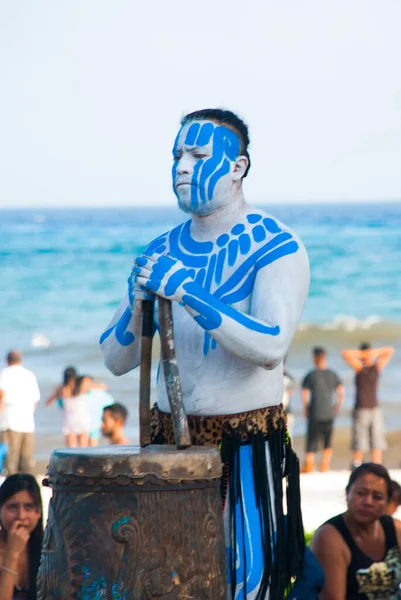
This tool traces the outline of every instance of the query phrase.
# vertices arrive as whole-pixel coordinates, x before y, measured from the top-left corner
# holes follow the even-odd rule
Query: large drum
[[[181,451],[172,446],[151,446],[144,448],[133,446],[57,450],[52,455],[45,482],[53,489],[38,580],[38,599],[43,600],[69,600],[73,598],[84,600],[176,600],[222,600],[226,597],[225,566],[225,551],[220,490],[221,464],[219,455],[214,448],[190,447]]]

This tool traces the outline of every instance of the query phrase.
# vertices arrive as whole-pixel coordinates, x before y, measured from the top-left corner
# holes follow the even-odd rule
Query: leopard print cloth
[[[224,435],[231,437],[238,437],[242,443],[250,442],[252,435],[261,432],[267,440],[269,428],[286,430],[286,414],[281,403],[279,406],[272,406],[246,412],[228,415],[202,416],[188,416],[188,421],[192,444],[197,446],[210,445],[220,446]],[[151,411],[151,431],[152,443],[174,445],[175,443],[171,414],[160,411],[155,403]]]

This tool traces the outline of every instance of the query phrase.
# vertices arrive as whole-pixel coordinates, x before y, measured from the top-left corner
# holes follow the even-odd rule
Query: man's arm
[[[137,367],[140,363],[141,339],[141,325],[142,319],[141,302],[135,302],[133,311],[131,310],[128,293],[117,310],[110,323],[100,338],[100,343],[103,354],[106,367],[115,375],[122,375]]]
[[[350,558],[340,533],[331,525],[325,524],[317,530],[312,539],[311,548],[317,559],[324,571],[325,577],[325,585],[319,597],[322,600],[344,600],[346,597],[346,586],[347,572]]]
[[[377,359],[376,364],[379,371],[383,370],[387,364],[388,364],[392,357],[394,353],[394,348],[392,347],[383,347],[375,349],[374,350],[375,355],[376,353]]]
[[[360,355],[360,351],[358,350],[352,350],[348,349],[350,350],[343,350],[341,353],[342,358],[344,359],[346,363],[350,366],[357,372],[358,372],[363,368],[363,364]]]
[[[3,399],[4,401],[4,394],[5,394],[4,390],[0,389],[0,413],[3,410],[4,406]]]
[[[334,413],[336,417],[340,412],[344,399],[344,386],[340,383],[336,388],[336,400],[334,408]]]
[[[309,411],[310,397],[311,393],[309,389],[305,387],[303,387],[301,396],[305,419],[309,417]]]
[[[302,313],[309,289],[309,264],[305,248],[294,241],[288,234],[281,246],[275,247],[252,265],[240,277],[241,267],[212,294],[194,280],[194,273],[175,259],[165,256],[155,259],[144,258],[137,260],[138,268],[138,282],[152,292],[162,297],[182,303],[194,320],[221,345],[232,354],[268,369],[273,369],[284,359]],[[232,305],[240,306],[242,302],[248,302],[251,297],[249,315]]]

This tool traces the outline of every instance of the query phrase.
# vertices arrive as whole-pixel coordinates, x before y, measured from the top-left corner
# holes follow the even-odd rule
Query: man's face
[[[386,483],[384,479],[371,473],[366,473],[358,478],[352,485],[347,495],[347,499],[348,511],[356,522],[360,524],[368,524],[372,523],[384,514],[387,506],[388,494]]]
[[[373,365],[374,363],[374,354],[371,348],[369,349],[363,350],[360,352],[360,356],[363,364],[368,367]]]
[[[212,212],[224,204],[229,198],[233,183],[232,174],[239,154],[240,146],[238,135],[228,128],[210,121],[194,121],[185,124],[180,130],[176,138],[173,150],[174,165],[172,170],[173,186],[180,208],[186,212],[202,215]]]
[[[116,420],[110,411],[106,410],[104,411],[103,411],[101,427],[102,435],[106,437],[112,437],[115,431],[117,425],[117,421]]]

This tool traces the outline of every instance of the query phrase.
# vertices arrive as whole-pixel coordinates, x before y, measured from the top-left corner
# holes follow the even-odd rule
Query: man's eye
[[[173,156],[174,161],[179,161],[181,157],[181,155],[174,155],[174,158]]]
[[[200,153],[197,152],[193,153],[194,157],[198,159],[203,159],[207,157],[207,155]]]

